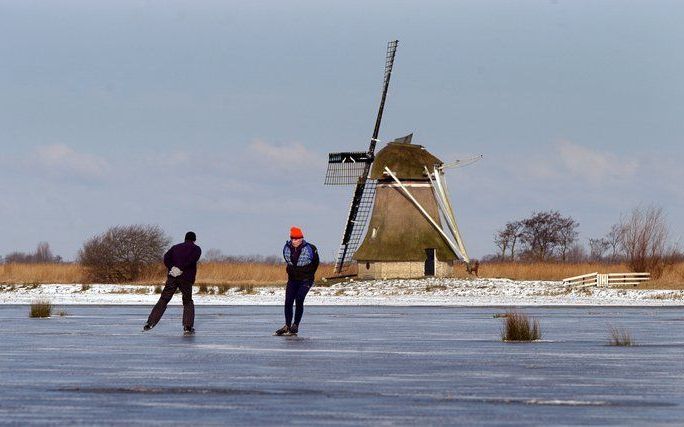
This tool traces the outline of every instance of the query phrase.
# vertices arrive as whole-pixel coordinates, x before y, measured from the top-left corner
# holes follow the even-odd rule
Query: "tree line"
[[[578,240],[578,231],[579,223],[570,216],[563,216],[557,211],[535,212],[528,218],[509,222],[494,233],[494,242],[500,252],[487,258],[491,261],[539,261],[582,262],[586,261],[609,262],[626,262],[632,271],[648,271],[658,278],[667,264],[680,260],[684,257],[670,241],[670,233],[663,209],[655,206],[638,206],[610,227],[604,236],[589,239],[589,253]]]

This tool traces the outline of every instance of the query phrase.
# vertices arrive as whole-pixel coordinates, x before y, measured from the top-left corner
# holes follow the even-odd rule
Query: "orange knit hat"
[[[299,238],[304,238],[303,233],[301,229],[293,226],[290,230],[290,238],[294,238],[298,239]]]

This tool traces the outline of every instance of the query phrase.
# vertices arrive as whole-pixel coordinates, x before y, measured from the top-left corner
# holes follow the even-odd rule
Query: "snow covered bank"
[[[529,305],[619,305],[642,306],[684,306],[684,291],[615,289],[605,288],[578,288],[551,281],[515,281],[504,279],[482,279],[474,280],[452,279],[422,279],[418,280],[384,280],[340,283],[312,288],[307,299],[308,305],[377,305],[398,306],[425,305],[450,306]],[[50,284],[46,285],[0,285],[0,304],[27,304],[40,299],[50,300],[54,304],[154,304],[159,297],[154,286],[116,285],[96,284],[92,285]],[[257,287],[250,289],[232,287],[220,295],[218,287],[208,286],[209,293],[201,293],[195,288],[194,302],[199,305],[281,305],[284,298],[284,287]],[[170,304],[181,304],[181,299],[178,293]]]

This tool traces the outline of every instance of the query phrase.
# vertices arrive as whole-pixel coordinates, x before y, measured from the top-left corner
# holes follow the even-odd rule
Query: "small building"
[[[426,276],[449,277],[453,275],[454,262],[458,257],[452,248],[434,226],[401,189],[401,185],[385,172],[388,167],[435,222],[442,228],[437,200],[426,169],[431,170],[436,166],[440,166],[444,163],[420,145],[412,144],[410,135],[389,143],[375,156],[369,178],[377,181],[377,185],[372,212],[364,240],[352,258],[358,262],[358,277],[373,279],[396,278],[417,278]]]

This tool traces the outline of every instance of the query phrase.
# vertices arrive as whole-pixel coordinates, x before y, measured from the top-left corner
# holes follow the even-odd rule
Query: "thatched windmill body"
[[[412,144],[410,135],[388,143],[375,157],[369,178],[376,181],[376,187],[373,209],[364,240],[352,258],[358,262],[358,276],[364,278],[413,278],[427,276],[452,277],[454,262],[460,259],[466,262],[470,261],[457,226],[446,190],[443,172],[444,163],[420,145]]]

